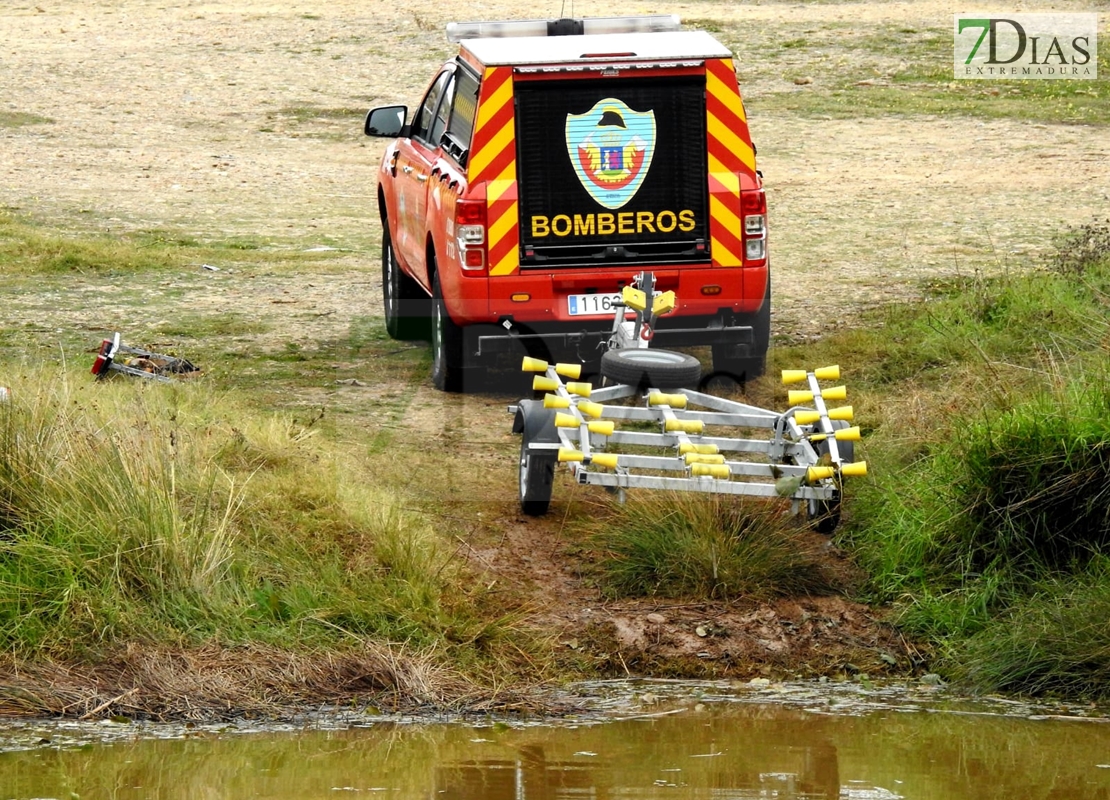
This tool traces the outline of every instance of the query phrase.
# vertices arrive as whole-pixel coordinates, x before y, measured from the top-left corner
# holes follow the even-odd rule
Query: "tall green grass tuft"
[[[966,543],[971,569],[980,570],[1004,560],[1018,568],[1075,569],[1110,546],[1110,376],[1084,372],[1061,387],[1048,387],[998,416],[968,426],[958,450],[964,470],[955,490],[967,513],[972,539]]]
[[[875,427],[867,439],[871,476],[849,495],[849,524],[843,536],[871,576],[872,598],[896,603],[904,630],[935,644],[939,667],[986,690],[1059,691],[1107,695],[1097,679],[1110,669],[1110,650],[1096,630],[1103,625],[1104,595],[1100,588],[1110,547],[1110,286],[1110,236],[1105,225],[1094,222],[1061,239],[1061,252],[1044,269],[944,287],[923,307],[890,310],[882,332],[853,332],[853,343],[874,347],[874,357],[864,360],[861,409],[874,411]],[[889,335],[899,352],[883,355],[878,345]]]
[[[482,657],[482,649],[504,633],[504,614],[489,614],[480,591],[469,589],[465,571],[426,516],[405,509],[400,498],[374,488],[367,465],[332,446],[314,428],[282,415],[261,415],[195,384],[156,385],[125,381],[68,380],[66,375],[35,373],[10,382],[14,400],[0,406],[0,647],[15,653],[70,657],[133,641],[173,645],[259,641],[290,648],[357,642],[363,638],[433,649],[460,643],[459,661]]]
[[[600,586],[611,596],[656,596],[727,600],[740,597],[767,598],[780,595],[824,593],[837,583],[820,556],[827,543],[799,527],[793,519],[785,516],[781,504],[715,495],[644,493],[612,508],[597,521],[592,540],[603,552],[598,565]]]
[[[946,441],[932,443],[929,453],[900,468],[874,470],[875,478],[861,491],[854,509],[867,525],[852,532],[857,551],[883,597],[906,602],[903,622],[917,633],[940,637],[975,634],[997,612],[1028,593],[1030,583],[1047,574],[1081,572],[1087,563],[1110,548],[1110,373],[1084,370],[1068,381],[1034,390],[1008,408],[973,411],[954,418]]]
[[[966,684],[990,690],[1087,698],[1106,698],[1110,682],[1110,627],[1105,623],[1110,616],[1110,561],[1101,557],[1086,571],[1075,576],[1040,581],[1026,600],[1014,604],[961,644],[950,660],[951,673]]]

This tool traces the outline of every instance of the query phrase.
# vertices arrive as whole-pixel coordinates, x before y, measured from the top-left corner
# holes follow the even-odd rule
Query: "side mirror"
[[[407,116],[407,107],[402,105],[380,107],[370,110],[366,117],[364,128],[365,135],[370,136],[394,138],[403,135],[406,130],[405,120]]]

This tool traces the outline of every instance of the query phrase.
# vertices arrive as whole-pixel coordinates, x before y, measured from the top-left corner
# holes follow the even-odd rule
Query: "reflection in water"
[[[740,747],[687,755],[691,758],[716,759],[696,786],[691,786],[683,772],[698,773],[698,769],[663,768],[655,778],[649,769],[632,770],[633,778],[604,759],[598,764],[581,760],[594,753],[578,752],[576,761],[548,757],[545,746],[535,743],[519,747],[517,758],[476,760],[441,766],[436,769],[435,792],[445,800],[578,800],[582,798],[653,797],[663,790],[703,788],[703,796],[737,798],[781,798],[785,800],[835,800],[841,796],[837,751],[832,743],[785,726],[777,729],[772,740],[747,738]],[[672,763],[680,763],[681,757],[672,754]]]
[[[407,800],[554,800],[692,798],[711,800],[778,798],[785,800],[1027,800],[1110,800],[1110,725],[1089,721],[964,713],[967,709],[888,704],[879,706],[817,698],[805,708],[706,695],[701,689],[675,688],[674,705],[639,718],[544,725],[403,724],[365,720],[359,728],[250,734],[147,728],[144,736],[106,740],[85,728],[12,725],[0,732],[0,798],[154,798],[172,800],[203,798],[313,798],[376,794]],[[177,738],[149,738],[153,733]]]

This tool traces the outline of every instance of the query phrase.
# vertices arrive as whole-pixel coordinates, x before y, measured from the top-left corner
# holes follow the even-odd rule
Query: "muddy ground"
[[[0,206],[75,232],[161,230],[206,238],[237,237],[272,249],[326,252],[320,263],[295,271],[197,271],[177,279],[187,311],[265,319],[253,344],[279,350],[290,342],[331,342],[348,336],[353,320],[381,316],[374,169],[383,143],[361,137],[362,114],[374,104],[417,101],[436,64],[450,52],[441,30],[449,19],[515,17],[538,13],[534,7],[500,1],[424,9],[376,0],[213,2],[146,0],[5,4],[0,18]],[[853,69],[851,52],[803,62],[773,44],[847,22],[878,33],[892,25],[949,30],[956,5],[939,1],[721,4],[707,0],[651,6],[650,12],[743,23],[752,30],[751,47],[737,54],[752,130],[768,189],[774,276],[773,330],[776,343],[805,341],[855,321],[859,308],[920,298],[926,281],[1033,265],[1061,229],[1089,221],[1110,207],[1110,130],[1021,119],[915,116],[828,117],[801,112],[760,113],[761,98],[813,91],[835,70]],[[336,383],[286,398],[288,405],[331,405],[354,418],[351,430],[373,436],[385,427],[418,449],[442,448],[450,465],[443,480],[457,495],[459,513],[444,518],[483,580],[499,580],[525,594],[533,622],[551,629],[557,648],[588,653],[611,671],[701,672],[740,676],[873,672],[910,667],[916,653],[871,610],[840,597],[796,598],[770,604],[605,603],[587,583],[560,535],[561,515],[577,488],[560,485],[553,515],[536,523],[515,512],[514,447],[502,398],[447,398],[432,391],[425,375],[400,374],[336,354]],[[48,297],[8,292],[0,310],[0,327],[36,326],[36,330],[150,328],[182,309],[158,301],[166,286],[150,286],[146,302],[118,299],[111,286],[77,277],[71,291]],[[645,12],[636,4],[578,3],[574,13],[591,16]],[[475,460],[486,474],[480,503],[459,471]],[[827,557],[850,578],[851,567],[831,541]]]

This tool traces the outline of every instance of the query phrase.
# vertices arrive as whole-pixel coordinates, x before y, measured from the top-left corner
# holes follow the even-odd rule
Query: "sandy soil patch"
[[[524,6],[504,2],[416,12],[387,3],[338,0],[322,10],[289,0],[264,4],[186,2],[175,5],[129,0],[10,8],[0,14],[2,109],[52,120],[0,133],[0,203],[33,214],[110,231],[169,227],[205,236],[241,236],[283,247],[335,246],[349,252],[349,270],[376,270],[378,231],[374,199],[375,168],[382,143],[361,136],[361,114],[374,103],[415,102],[436,65],[450,51],[441,31],[450,18],[523,16]],[[929,276],[999,269],[1035,260],[1060,229],[1089,221],[1110,205],[1110,130],[1026,120],[864,118],[827,120],[757,113],[761,94],[788,86],[774,56],[741,50],[738,54],[762,169],[767,179],[775,276],[774,327],[779,340],[812,336],[841,324],[860,307],[916,293],[916,283]],[[764,3],[740,6],[685,2],[651,9],[693,19],[741,19],[752,25],[754,43],[829,24],[908,25],[946,29],[956,5],[923,0],[897,3]],[[300,302],[335,310],[335,322],[379,307],[375,292],[337,293],[311,275],[283,277]],[[282,312],[249,290],[233,296],[237,309],[268,315]],[[643,13],[640,7],[602,3],[587,14]]]

